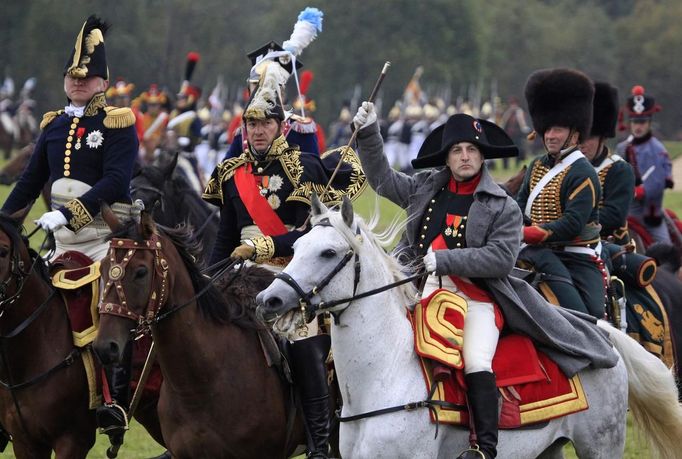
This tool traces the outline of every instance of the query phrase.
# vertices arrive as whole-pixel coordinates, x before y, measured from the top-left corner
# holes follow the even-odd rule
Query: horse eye
[[[335,257],[337,252],[335,250],[331,249],[325,249],[321,254],[322,257],[327,258],[331,258]]]
[[[4,258],[8,256],[9,254],[9,249],[4,247],[0,248],[0,257]]]
[[[136,269],[134,277],[136,278],[134,279],[141,279],[147,275],[148,271],[147,267],[146,267],[143,266],[137,269]]]

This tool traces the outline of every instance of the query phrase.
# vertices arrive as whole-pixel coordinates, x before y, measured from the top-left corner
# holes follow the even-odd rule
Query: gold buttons
[[[71,128],[72,130],[76,128],[78,126],[74,123],[73,122],[70,126],[70,130]]]
[[[74,132],[75,133],[74,129],[70,129],[69,133],[68,131],[69,136],[73,136]],[[71,137],[69,137],[69,140],[71,140]]]
[[[432,212],[432,208],[428,208],[428,212]]]
[[[421,239],[425,239],[425,235],[422,234],[421,237]]]
[[[435,199],[433,199],[432,198],[431,203],[435,203]]]
[[[70,164],[66,163],[68,164],[64,164],[64,170],[67,171],[70,169]]]
[[[458,247],[461,247],[461,245],[462,244],[458,243],[457,242],[456,247],[460,248]]]
[[[67,156],[64,160],[64,162],[68,164],[69,162],[70,164],[70,157]]]
[[[419,248],[423,248],[423,244],[421,242],[419,245]]]
[[[66,148],[69,149],[73,146],[72,145],[69,141],[67,144],[66,142]]]
[[[66,157],[70,156],[71,152],[70,150],[65,150],[65,156],[68,156]]]
[[[424,231],[425,230],[428,228],[425,224],[423,227]]]
[[[81,120],[77,117],[74,117],[73,119],[73,123],[77,123]]]
[[[70,134],[67,138],[67,142],[71,142],[73,139],[71,135]]]
[[[63,174],[64,174],[65,178],[66,177],[70,176],[70,171],[66,170],[65,170]]]
[[[430,221],[430,217],[426,217],[426,221]]]

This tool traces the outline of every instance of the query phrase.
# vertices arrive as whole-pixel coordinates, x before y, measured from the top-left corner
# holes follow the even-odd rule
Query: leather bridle
[[[421,272],[417,274],[383,286],[357,294],[357,288],[360,280],[361,266],[358,254],[350,247],[344,256],[326,276],[307,292],[302,289],[298,282],[285,272],[278,273],[275,277],[285,282],[298,294],[300,310],[307,322],[319,311],[327,311],[339,305],[348,303],[345,308],[335,311],[330,311],[337,326],[342,313],[349,307],[351,302],[358,299],[365,298],[413,281],[425,277],[428,273]],[[354,283],[352,296],[331,301],[312,302],[313,297],[319,294],[345,266],[354,257]],[[327,218],[318,222],[314,226],[332,226]],[[358,240],[362,243],[362,237],[358,226],[355,233]],[[273,317],[265,319],[270,322],[276,321],[279,317]]]
[[[168,292],[168,263],[162,252],[162,244],[157,234],[153,234],[149,239],[141,242],[130,239],[123,239],[115,238],[111,240],[110,247],[108,254],[110,265],[108,275],[109,277],[100,296],[99,313],[117,316],[136,321],[138,325],[137,333],[144,334],[149,332],[149,326],[153,321],[159,310],[165,302]],[[154,258],[154,268],[151,281],[152,288],[145,311],[141,314],[131,310],[126,298],[122,280],[125,276],[125,271],[128,264],[138,250],[148,250],[153,252]],[[112,288],[115,290],[119,302],[103,302]]]

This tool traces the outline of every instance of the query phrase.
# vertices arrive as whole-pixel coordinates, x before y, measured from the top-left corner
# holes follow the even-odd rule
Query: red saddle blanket
[[[537,349],[529,338],[516,334],[509,334],[500,338],[492,365],[501,396],[502,406],[499,428],[510,429],[545,421],[587,409],[588,403],[579,376],[567,378],[553,361]],[[428,391],[436,384],[433,399],[449,402],[457,406],[452,408],[438,406],[430,413],[433,422],[461,425],[469,425],[468,412],[460,407],[466,406],[466,389],[463,370],[465,363],[461,354],[461,347],[463,343],[463,326],[467,308],[466,300],[451,292],[442,289],[435,292],[416,306],[414,312],[408,314],[415,333],[415,350],[419,356]]]
[[[100,287],[100,262],[93,262],[88,256],[76,251],[67,251],[54,260],[50,270],[53,286],[57,288],[64,299],[72,329],[74,344],[78,347],[88,346],[96,337],[99,324],[98,306]],[[133,361],[132,388],[135,390],[151,344],[151,338],[146,336],[134,342]],[[145,385],[143,395],[158,396],[162,378],[159,365],[155,363]]]

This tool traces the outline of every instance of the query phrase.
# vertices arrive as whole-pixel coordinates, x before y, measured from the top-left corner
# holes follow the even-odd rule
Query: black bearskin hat
[[[595,91],[593,107],[593,118],[591,132],[591,136],[596,136],[606,138],[613,138],[616,134],[616,125],[618,120],[619,110],[618,89],[605,82],[595,82]]]
[[[525,87],[525,95],[535,131],[542,136],[551,126],[558,126],[571,128],[579,132],[580,140],[587,138],[592,122],[592,109],[594,94],[594,85],[590,78],[581,72],[573,69],[555,68],[538,70],[530,75]]]

